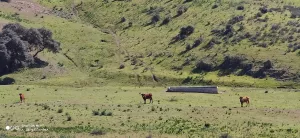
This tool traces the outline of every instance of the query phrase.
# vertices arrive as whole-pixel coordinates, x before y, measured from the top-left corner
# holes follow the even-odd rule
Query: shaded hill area
[[[96,85],[112,83],[133,84],[137,86],[150,85],[193,84],[266,87],[285,86],[296,86],[300,76],[299,70],[300,44],[298,37],[300,33],[300,25],[299,21],[300,15],[300,3],[294,0],[280,1],[267,1],[226,0],[222,1],[208,0],[164,0],[160,1],[124,0],[109,0],[99,1],[89,0],[81,1],[77,0],[55,1],[46,1],[36,0],[42,5],[49,9],[31,16],[16,15],[2,11],[0,17],[10,21],[21,22],[28,26],[45,26],[52,30],[56,39],[61,42],[63,52],[54,58],[50,53],[41,53],[41,57],[46,58],[53,62],[55,68],[64,67],[65,72],[55,73],[47,76],[53,76],[52,80],[45,80],[44,84],[50,84],[60,76],[61,84],[65,84],[66,78],[80,85]],[[40,70],[28,70],[27,73],[44,72]],[[42,83],[37,79],[33,79],[35,83]]]

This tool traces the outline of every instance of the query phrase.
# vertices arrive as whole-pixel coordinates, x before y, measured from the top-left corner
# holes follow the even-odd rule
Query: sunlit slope
[[[63,49],[74,62],[72,62],[62,54],[49,59],[55,62],[66,61],[66,67],[72,75],[65,75],[72,78],[82,75],[85,83],[96,85],[100,82],[142,85],[162,84],[166,85],[187,83],[192,84],[210,84],[244,86],[275,86],[292,84],[298,81],[299,57],[299,42],[298,38],[300,27],[298,20],[298,11],[297,7],[300,3],[296,1],[253,1],[239,0],[231,1],[227,0],[223,1],[203,0],[185,1],[181,0],[147,1],[136,0],[126,1],[74,1],[66,0],[64,1],[37,1],[51,10],[51,18],[39,19],[40,23],[35,20],[27,24],[36,25],[45,25],[54,31],[55,37],[63,43]],[[52,57],[45,52],[46,57]],[[45,83],[51,80],[45,79]],[[89,81],[94,79],[99,81]]]

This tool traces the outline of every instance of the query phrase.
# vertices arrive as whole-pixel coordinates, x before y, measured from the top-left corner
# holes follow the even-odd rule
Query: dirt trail
[[[44,13],[48,13],[48,9],[31,0],[13,0],[9,3],[5,2],[0,2],[0,7],[8,8],[12,8],[12,9],[16,10],[17,13],[22,14],[30,14],[32,15]]]

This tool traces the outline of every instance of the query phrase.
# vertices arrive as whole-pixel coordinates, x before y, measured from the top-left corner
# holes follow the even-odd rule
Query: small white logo
[[[7,126],[4,128],[8,131],[15,131],[13,130],[18,131],[32,131],[30,132],[39,131],[48,131],[48,129],[43,128],[39,128],[43,126],[44,125],[22,125],[20,126]]]

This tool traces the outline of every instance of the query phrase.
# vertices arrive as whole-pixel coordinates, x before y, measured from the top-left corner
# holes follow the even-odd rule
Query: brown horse
[[[153,104],[152,94],[150,93],[146,94],[142,94],[140,93],[144,101],[144,104],[146,104],[146,99],[150,99],[150,104],[152,102]]]
[[[20,97],[20,101],[21,103],[26,101],[25,100],[24,94],[20,93],[19,95]]]
[[[247,103],[246,107],[247,106],[249,106],[250,102],[250,98],[248,97],[240,97],[239,100],[240,98],[241,107],[243,107],[243,103]]]

